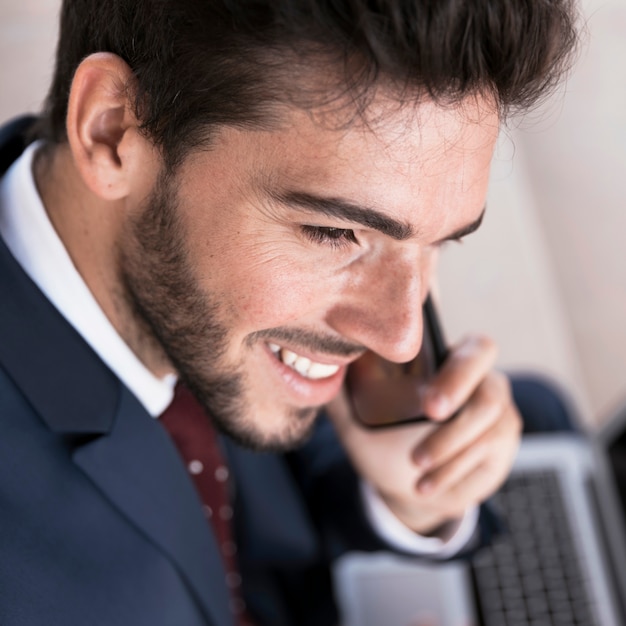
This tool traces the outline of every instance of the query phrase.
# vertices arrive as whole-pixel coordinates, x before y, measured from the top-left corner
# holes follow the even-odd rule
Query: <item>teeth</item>
[[[276,344],[268,344],[271,351],[278,356],[283,363],[297,371],[301,376],[316,380],[329,377],[335,374],[340,369],[339,365],[324,364],[310,361],[311,360],[285,348],[281,348]]]
[[[305,357],[298,357],[295,361],[292,366],[295,370],[303,376],[307,376],[311,365],[311,360]]]
[[[297,359],[298,359],[298,355],[295,353],[286,349],[282,349],[280,356],[283,363],[289,366],[293,366]]]
[[[308,378],[313,379],[320,379],[332,376],[339,370],[339,366],[335,365],[316,363],[312,363],[307,374]]]

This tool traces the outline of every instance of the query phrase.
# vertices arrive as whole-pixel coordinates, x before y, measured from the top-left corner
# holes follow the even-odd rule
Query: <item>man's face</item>
[[[180,373],[224,429],[250,445],[266,448],[291,446],[305,437],[319,408],[339,393],[348,364],[368,349],[393,362],[408,362],[420,349],[422,333],[422,303],[428,291],[434,253],[444,240],[454,238],[477,222],[483,211],[490,162],[498,130],[498,115],[482,101],[469,100],[460,107],[444,109],[428,102],[415,107],[373,109],[381,121],[366,124],[357,122],[342,128],[301,111],[289,111],[278,130],[221,129],[208,150],[192,152],[173,176],[162,178],[140,209],[120,247],[123,278],[136,320],[153,334]]]

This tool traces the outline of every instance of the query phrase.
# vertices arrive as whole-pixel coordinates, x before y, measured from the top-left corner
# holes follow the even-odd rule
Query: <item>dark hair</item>
[[[392,87],[400,99],[415,99],[424,94],[443,102],[456,102],[473,93],[491,96],[504,116],[513,108],[528,108],[555,85],[569,65],[577,39],[573,0],[64,0],[54,77],[38,132],[52,142],[64,142],[67,101],[73,75],[83,57],[100,50],[115,53],[126,61],[137,77],[131,94],[144,130],[173,163],[189,148],[206,138],[210,126],[224,124],[251,125],[263,123],[273,110],[272,103],[296,99],[302,104],[314,94],[296,90],[306,82],[298,78],[322,68],[322,75],[333,79],[317,95],[350,96],[347,101],[364,111],[371,95],[381,83]]]

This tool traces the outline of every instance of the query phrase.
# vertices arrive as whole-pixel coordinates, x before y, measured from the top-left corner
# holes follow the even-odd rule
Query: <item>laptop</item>
[[[624,626],[626,622],[624,602],[626,598],[626,410],[626,406],[605,427],[590,437],[569,433],[550,433],[525,436],[510,476],[492,501],[508,528],[508,533],[496,538],[492,545],[480,551],[469,561],[456,561],[434,564],[386,553],[350,553],[339,560],[334,571],[336,591],[344,626]]]

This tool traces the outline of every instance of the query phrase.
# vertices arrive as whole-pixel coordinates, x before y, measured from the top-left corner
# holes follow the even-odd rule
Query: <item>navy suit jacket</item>
[[[37,288],[0,240],[0,625],[5,626],[227,626],[231,624],[223,567],[216,543],[188,473],[168,435]],[[297,452],[284,455],[249,452],[225,438],[224,442],[236,488],[235,519],[245,597],[259,624],[307,626],[337,623],[328,567],[331,560],[346,549],[384,549],[362,516],[355,476],[328,422],[321,419],[312,440]],[[0,176],[19,155],[26,144],[25,135],[34,118],[22,118],[0,130]]]

